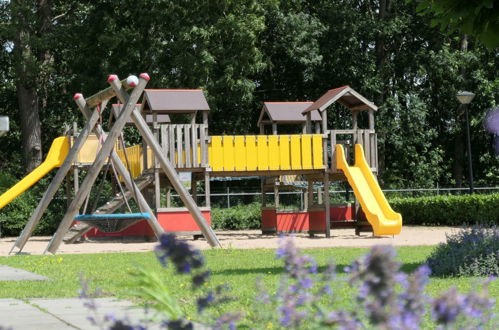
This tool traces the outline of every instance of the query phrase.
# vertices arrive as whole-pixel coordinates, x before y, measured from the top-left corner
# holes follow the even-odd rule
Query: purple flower
[[[209,306],[209,304],[215,300],[215,297],[213,292],[211,291],[209,292],[208,292],[207,296],[198,298],[197,301],[197,308],[199,313],[201,313],[205,308]]]
[[[197,274],[192,277],[192,281],[193,287],[194,289],[199,287],[206,283],[211,273],[209,270],[208,270],[198,274]]]
[[[177,319],[179,320],[169,320],[165,322],[164,321],[164,326],[168,327],[167,328],[167,329],[176,330],[190,330],[194,329],[192,322],[181,319]]]
[[[462,296],[458,294],[456,288],[452,288],[446,292],[441,296],[433,301],[433,314],[435,319],[437,323],[442,325],[447,326],[455,322],[458,316],[462,312],[462,308],[464,300]]]
[[[204,265],[204,259],[200,251],[193,249],[188,243],[177,240],[175,234],[165,233],[160,238],[160,243],[155,249],[157,257],[161,264],[166,267],[168,258],[173,263],[178,273],[186,274],[190,273],[193,268],[195,269],[200,268]]]

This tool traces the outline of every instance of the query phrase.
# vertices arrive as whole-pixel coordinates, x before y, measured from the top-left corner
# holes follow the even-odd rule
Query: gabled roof
[[[142,110],[146,112],[169,113],[191,113],[197,111],[208,111],[209,107],[203,92],[201,89],[146,89],[144,92],[144,96],[142,106]]]
[[[302,114],[303,110],[307,109],[314,102],[264,102],[264,103],[258,122],[258,126],[263,121],[269,121],[274,122],[280,124],[286,123],[290,124],[297,123],[302,123],[306,122],[306,116]],[[321,117],[318,111],[313,111],[311,114],[312,121],[321,121]]]
[[[165,114],[158,114],[157,117],[157,121],[159,124],[166,123],[170,123],[171,121],[169,116]],[[120,110],[123,108],[123,104],[113,104],[112,107],[113,114],[115,118],[116,118]],[[143,114],[144,119],[145,119],[148,124],[152,124],[153,122],[153,114]],[[128,118],[126,124],[129,125],[134,124],[132,117]],[[141,105],[142,104],[136,104],[136,109],[140,109]]]
[[[304,114],[310,111],[318,110],[322,112],[333,103],[337,101],[341,104],[347,108],[351,110],[372,110],[376,111],[377,107],[371,102],[365,98],[348,85],[337,88],[328,91],[309,107],[303,111],[303,115]]]

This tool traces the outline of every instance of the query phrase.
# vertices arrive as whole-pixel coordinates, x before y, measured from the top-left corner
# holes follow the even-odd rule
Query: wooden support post
[[[278,134],[277,131],[277,124],[274,122],[272,122],[272,133],[273,135],[277,135]]]
[[[260,124],[259,127],[259,129],[260,135],[264,135],[265,133],[265,128],[264,124]]]
[[[352,128],[353,130],[357,130],[358,128],[358,117],[359,111],[357,110],[353,110],[352,113]]]
[[[307,196],[308,204],[308,209],[310,209],[314,203],[313,186],[313,181],[309,179],[308,180],[308,187],[307,192],[308,198]]]
[[[279,188],[277,183],[277,179],[275,180],[274,181],[274,196],[275,206],[276,210],[279,209],[279,203],[280,205],[279,196]]]
[[[311,129],[312,124],[311,117],[311,112],[307,112],[306,115],[306,132],[307,134],[311,134],[312,132],[312,127]]]
[[[110,155],[112,160],[117,160],[115,165],[122,164],[117,154],[113,149],[118,136],[120,135],[131,112],[135,109],[135,105],[142,94],[145,87],[148,81],[148,76],[141,75],[138,85],[134,89],[128,99],[110,131],[106,139],[97,155],[93,164],[88,171],[86,176],[78,192],[72,202],[61,222],[56,232],[46,248],[45,252],[55,253],[60,245],[65,234],[71,225],[86,197],[89,193],[100,171]],[[146,209],[152,216],[154,221],[149,222],[158,237],[163,231],[142,195],[137,192],[137,195],[143,198],[138,201],[139,207]],[[110,76],[109,82],[114,85],[119,84],[121,90],[125,93],[121,83],[117,81],[116,76]],[[122,168],[124,174],[120,173],[124,179],[126,184],[131,178],[127,172],[126,168]],[[131,189],[133,189],[133,182],[128,182]],[[89,109],[83,105],[79,109]],[[82,97],[75,101],[84,101]],[[96,130],[96,134],[101,133]],[[119,173],[119,166],[117,167]],[[143,201],[145,205],[140,202]]]
[[[211,208],[211,193],[210,180],[210,176],[208,171],[205,171],[205,193],[205,200],[206,206],[207,208]]]
[[[374,110],[370,109],[368,113],[369,117],[369,129],[374,131],[375,127]]]
[[[306,134],[307,130],[307,127],[306,122],[302,124],[302,134]]]
[[[144,138],[156,157],[159,161],[161,167],[191,214],[202,232],[204,237],[212,247],[221,247],[220,243],[213,230],[209,225],[191,196],[183,185],[174,167],[161,152],[161,147],[154,137],[148,126],[138,110],[132,107],[132,118],[143,138]],[[111,82],[112,86],[116,93],[118,98],[124,103],[128,104],[132,101],[132,96],[130,96],[122,89],[120,84]],[[134,105],[137,100],[133,100]]]
[[[168,186],[166,194],[166,206],[167,208],[171,208],[171,186]]]
[[[191,194],[193,199],[196,204],[198,204],[197,197],[197,178],[194,177],[194,175],[192,175],[191,182]]]
[[[319,122],[315,122],[315,132],[316,134],[320,134],[321,132],[321,124]]]
[[[80,150],[83,146],[88,136],[99,119],[99,113],[96,110],[89,115],[87,123],[79,134],[74,143],[66,158],[53,179],[43,196],[14,245],[10,251],[11,253],[16,246],[18,249],[17,253],[21,252],[27,241],[31,235],[35,227],[39,222],[43,214],[49,205],[58,189],[69,171]],[[75,195],[77,194],[78,188],[78,170],[75,166],[74,180],[75,184]],[[80,94],[76,94],[75,98],[80,96]]]
[[[326,237],[330,237],[331,236],[330,231],[330,221],[331,217],[330,210],[330,206],[329,185],[329,174],[325,172],[324,179],[324,200],[325,214],[325,218],[326,224],[325,222],[326,233]]]
[[[264,176],[261,180],[261,190],[262,194],[261,199],[262,208],[265,207],[266,207],[267,202],[266,198],[265,187],[265,178]]]
[[[327,168],[329,163],[328,158],[328,148],[327,150],[328,145],[328,141],[329,133],[327,125],[327,110],[322,111],[322,120],[323,146],[323,163]]]
[[[161,206],[161,200],[160,202],[161,194],[160,180],[159,171],[159,163],[156,158],[154,154],[153,153],[154,173],[154,209],[156,213]],[[153,122],[154,136],[157,141],[159,141],[159,130],[160,128],[157,121],[157,114],[155,111],[153,114]]]

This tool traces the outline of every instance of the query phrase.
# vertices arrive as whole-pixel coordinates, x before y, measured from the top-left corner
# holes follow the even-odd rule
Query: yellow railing
[[[212,136],[210,145],[208,149],[209,153],[209,164],[213,171],[263,171],[286,170],[298,170],[323,169],[322,135],[317,134],[315,135],[273,135],[243,136]]]
[[[236,171],[234,172],[255,171],[312,170],[323,169],[322,135],[318,134],[310,135],[280,135],[236,136],[212,136],[208,149],[208,163],[213,171],[221,172]],[[134,178],[139,176],[144,170],[143,152],[142,145],[137,145],[126,148],[126,152],[131,172]],[[87,162],[92,162],[97,151],[96,142],[92,140],[85,153],[78,158]],[[147,157],[147,167],[151,168],[153,164],[152,152],[148,148]],[[118,148],[117,153],[124,164],[127,164],[123,150]],[[178,156],[175,152],[174,166],[178,167]],[[201,159],[201,153],[198,145],[198,159]]]

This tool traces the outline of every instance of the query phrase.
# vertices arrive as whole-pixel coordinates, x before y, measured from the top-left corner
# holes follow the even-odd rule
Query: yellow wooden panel
[[[234,149],[235,157],[235,170],[238,171],[245,171],[246,169],[246,153],[245,140],[244,136],[235,136],[234,139],[234,143],[235,151]]]
[[[279,135],[279,151],[280,169],[283,170],[287,170],[291,169],[290,158],[290,139],[289,135]]]
[[[279,136],[277,135],[269,135],[268,138],[269,161],[269,169],[272,170],[279,170],[279,157],[280,159],[279,145],[278,140],[279,142]]]
[[[267,140],[267,136],[263,135],[259,135],[258,137],[257,135],[257,143],[258,165],[258,170],[261,171],[265,171],[269,169],[269,159],[268,155],[269,152]]]
[[[210,165],[212,167],[213,171],[223,171],[224,159],[224,154],[222,146],[222,136],[212,136],[211,139]]]
[[[302,135],[301,138],[301,147],[302,165],[302,169],[312,169],[312,146],[311,141],[312,136],[310,135]]]
[[[291,154],[291,168],[294,169],[301,169],[301,136],[299,135],[291,135],[291,148],[290,146]]]
[[[245,136],[246,152],[246,170],[250,171],[254,171],[257,170],[258,160],[257,150],[256,143],[256,137],[254,136]]]
[[[323,150],[322,135],[318,134],[314,134],[312,138],[312,143],[313,163],[313,168],[316,169],[322,169],[324,164],[323,163]]]
[[[224,160],[223,164],[224,171],[233,171],[235,167],[234,146],[234,137],[232,136],[223,136],[223,141],[222,139],[223,144],[222,149],[223,147],[223,160]]]

